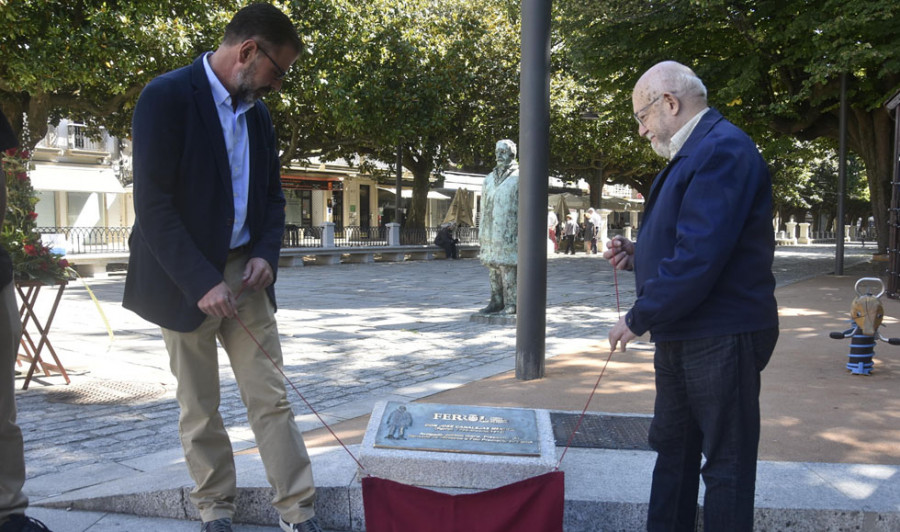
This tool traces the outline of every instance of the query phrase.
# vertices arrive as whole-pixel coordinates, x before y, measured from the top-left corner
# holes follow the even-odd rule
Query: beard
[[[651,147],[656,154],[668,160],[672,158],[671,147],[669,142],[661,142],[657,139],[651,139],[651,135],[648,133],[646,136],[651,143]]]
[[[241,101],[245,103],[252,104],[269,92],[271,88],[267,86],[259,87],[254,86],[252,80],[256,73],[256,63],[255,61],[248,66],[249,67],[237,73],[235,82],[236,90],[232,96],[233,100]]]

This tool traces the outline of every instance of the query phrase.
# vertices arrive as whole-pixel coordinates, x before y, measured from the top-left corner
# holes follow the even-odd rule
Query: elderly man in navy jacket
[[[135,223],[130,242],[130,258],[123,305],[161,327],[177,384],[177,399],[181,408],[179,428],[188,467],[196,486],[190,495],[203,520],[202,530],[230,532],[236,492],[235,471],[232,448],[218,409],[220,396],[216,338],[229,357],[269,481],[275,490],[273,502],[285,531],[319,531],[313,508],[315,493],[309,457],[290,408],[280,370],[282,356],[275,317],[274,283],[284,227],[284,204],[274,130],[268,110],[258,98],[281,87],[283,77],[299,55],[302,45],[291,20],[275,7],[263,3],[246,6],[233,17],[216,52],[201,55],[193,64],[157,77],[142,91],[133,117]]]
[[[759,402],[760,374],[773,352],[779,331],[772,268],[774,249],[771,182],[766,165],[752,139],[707,105],[705,87],[693,71],[671,60],[652,66],[638,81],[631,97],[640,135],[649,139],[654,152],[670,161],[654,181],[646,201],[644,219],[635,244],[619,236],[610,242],[604,255],[615,268],[635,271],[637,297],[633,307],[608,333],[612,350],[649,331],[656,347],[654,360],[657,394],[649,439],[658,456],[654,470],[648,516],[648,530],[694,530],[700,473],[705,483],[704,531],[752,531],[756,466],[760,426]],[[701,470],[701,455],[707,459]]]

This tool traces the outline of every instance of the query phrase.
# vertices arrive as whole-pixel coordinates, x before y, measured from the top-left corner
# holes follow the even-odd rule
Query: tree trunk
[[[22,94],[20,98],[4,101],[2,108],[23,148],[32,151],[38,142],[43,139],[47,132],[49,120],[50,105],[50,97],[48,93],[41,92],[32,94]]]
[[[873,215],[877,232],[877,254],[886,254],[889,237],[889,211],[891,199],[891,184],[893,165],[893,129],[890,116],[884,108],[877,108],[871,111],[853,109],[848,129],[849,146],[861,157],[865,165]]]
[[[407,227],[414,229],[420,229],[426,227],[425,219],[427,204],[427,197],[430,187],[430,169],[426,169],[423,165],[412,169],[414,178],[413,183],[413,191],[411,204],[407,219]]]
[[[602,200],[602,188],[604,184],[603,173],[602,168],[590,174],[587,179],[590,191],[590,206],[600,208]]]

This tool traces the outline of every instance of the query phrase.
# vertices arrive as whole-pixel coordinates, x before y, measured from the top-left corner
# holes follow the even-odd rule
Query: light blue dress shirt
[[[231,238],[230,248],[233,249],[248,243],[250,239],[249,228],[246,223],[247,216],[249,187],[249,140],[245,113],[255,105],[239,101],[235,110],[231,95],[217,77],[210,66],[208,59],[211,53],[203,56],[203,62],[224,136],[231,174],[234,206],[234,222]]]

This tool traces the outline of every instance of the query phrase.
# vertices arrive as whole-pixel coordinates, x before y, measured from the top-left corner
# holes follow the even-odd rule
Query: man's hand
[[[627,343],[637,337],[628,327],[625,323],[624,317],[619,319],[619,320],[609,332],[608,336],[611,350],[613,352],[617,349],[617,344],[621,343],[621,351],[625,351],[627,347]]]
[[[274,280],[274,274],[271,267],[267,261],[259,257],[253,257],[248,261],[243,274],[243,285],[255,291],[268,287]]]
[[[235,298],[227,284],[223,281],[208,291],[197,304],[201,311],[208,315],[221,318],[234,318],[237,314],[237,310]]]
[[[603,253],[603,257],[608,260],[613,267],[619,270],[632,270],[634,261],[634,243],[631,241],[621,236],[617,236],[608,241],[606,245],[608,249]]]

